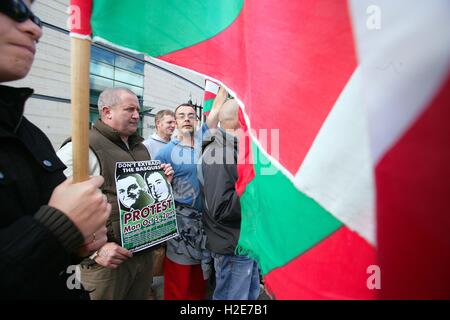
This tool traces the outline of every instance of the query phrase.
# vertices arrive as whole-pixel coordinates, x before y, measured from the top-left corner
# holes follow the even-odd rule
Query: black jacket
[[[220,254],[234,254],[240,234],[241,213],[241,209],[239,197],[235,189],[235,184],[238,178],[237,171],[237,138],[224,132],[223,130],[219,129],[211,142],[203,146],[202,169],[204,184],[203,183],[204,205],[203,223],[207,238],[206,247],[212,252]]]
[[[57,157],[50,142],[43,132],[36,127],[23,116],[24,104],[33,91],[27,88],[22,89],[0,86],[0,257],[0,298],[55,298],[59,299],[84,297],[84,292],[77,290],[69,290],[66,283],[67,277],[72,276],[66,273],[67,267],[74,262],[71,255],[83,242],[83,237],[77,228],[63,213],[47,205],[54,188],[65,179],[63,172],[65,166]]]

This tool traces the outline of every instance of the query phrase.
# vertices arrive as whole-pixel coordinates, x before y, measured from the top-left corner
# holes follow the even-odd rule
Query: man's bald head
[[[230,99],[224,103],[221,107],[219,113],[219,120],[221,128],[226,129],[224,130],[230,129],[234,130],[235,129],[239,129],[240,127],[239,121],[238,118],[238,104],[235,99]]]

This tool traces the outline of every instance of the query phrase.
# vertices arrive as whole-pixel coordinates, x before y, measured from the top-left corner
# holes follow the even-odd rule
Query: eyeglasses
[[[40,19],[32,13],[32,12],[22,0],[0,0],[0,11],[8,16],[12,19],[18,22],[24,22],[29,19],[34,23],[40,28],[42,29],[42,23]]]

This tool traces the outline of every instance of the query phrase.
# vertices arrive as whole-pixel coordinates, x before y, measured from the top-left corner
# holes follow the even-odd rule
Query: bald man
[[[219,114],[220,127],[210,143],[204,147],[202,169],[204,180],[204,198],[206,210],[203,216],[204,227],[207,237],[206,246],[212,253],[216,275],[216,285],[213,295],[213,300],[256,300],[259,295],[259,271],[255,261],[247,257],[234,254],[240,234],[241,210],[239,198],[235,188],[235,184],[237,180],[237,153],[239,136],[241,132],[238,117],[238,104],[234,99],[230,99],[221,108]]]

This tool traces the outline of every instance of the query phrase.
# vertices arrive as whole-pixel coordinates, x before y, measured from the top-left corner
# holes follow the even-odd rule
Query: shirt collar
[[[24,110],[25,103],[28,98],[32,95],[34,91],[30,88],[17,88],[6,86],[0,85],[0,127],[10,132],[15,132],[20,125]]]
[[[94,128],[97,130],[108,139],[118,145],[126,145],[121,138],[119,132],[102,122],[99,118],[94,125]],[[128,137],[128,141],[129,149],[131,149],[137,144],[143,141],[144,139],[137,134],[137,132],[134,133],[134,134]]]
[[[155,140],[163,143],[167,143],[170,142],[170,138],[169,141],[166,141],[162,138],[155,132],[151,135],[151,138]]]

